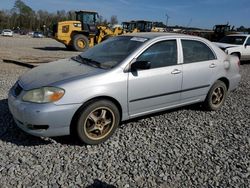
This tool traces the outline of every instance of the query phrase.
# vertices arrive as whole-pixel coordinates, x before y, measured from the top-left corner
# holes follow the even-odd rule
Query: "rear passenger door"
[[[201,41],[197,40],[185,39],[181,39],[181,43],[183,51],[183,78],[181,98],[182,102],[187,102],[194,101],[202,99],[203,100],[206,96],[208,91],[211,86],[211,81],[214,74],[218,68],[218,63],[217,58],[215,54],[207,44]]]

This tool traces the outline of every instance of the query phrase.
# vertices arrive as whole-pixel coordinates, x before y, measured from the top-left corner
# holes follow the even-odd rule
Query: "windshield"
[[[219,42],[224,43],[232,44],[241,45],[243,44],[246,38],[245,36],[226,36],[222,38]]]
[[[89,65],[93,64],[97,65],[97,63],[100,68],[112,68],[114,67],[123,61],[129,55],[146,41],[149,39],[140,37],[123,36],[119,36],[117,37],[113,37],[99,44],[80,54],[81,59],[84,60],[83,63],[87,61]]]

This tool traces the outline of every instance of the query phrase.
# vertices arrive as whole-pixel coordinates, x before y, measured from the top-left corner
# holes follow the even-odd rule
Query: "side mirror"
[[[244,45],[246,49],[247,46],[250,46],[250,44],[247,43]]]
[[[138,61],[134,62],[131,66],[131,70],[133,71],[137,70],[141,70],[150,69],[151,65],[152,64],[148,61]]]

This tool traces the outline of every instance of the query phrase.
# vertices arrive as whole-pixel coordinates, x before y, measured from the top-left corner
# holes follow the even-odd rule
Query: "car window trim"
[[[218,60],[218,58],[215,52],[206,41],[197,39],[195,38],[196,39],[191,38],[187,38],[181,37],[180,40],[180,45],[182,53],[182,63],[185,64],[195,63],[204,62],[202,61],[198,61],[187,63],[184,62],[184,55],[182,43],[182,40],[188,40],[201,42],[207,46],[212,52],[215,58],[216,59],[208,60],[205,61],[211,61]]]
[[[152,46],[157,43],[162,42],[174,40],[176,41],[177,53],[177,61],[176,65],[172,65],[161,67],[153,68],[155,69],[164,68],[172,66],[176,66],[182,63],[180,63],[179,51],[179,47],[178,38],[160,38],[158,39],[153,41],[147,45],[136,54],[132,60],[126,67],[124,71],[125,72],[130,71],[130,68],[132,64],[133,63],[137,60],[139,56]],[[150,69],[148,70],[153,70],[151,69]],[[140,69],[139,71],[141,71]]]

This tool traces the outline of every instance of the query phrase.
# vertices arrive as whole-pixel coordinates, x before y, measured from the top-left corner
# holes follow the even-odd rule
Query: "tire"
[[[113,103],[107,100],[100,100],[88,104],[81,110],[80,115],[77,122],[76,132],[78,137],[80,141],[86,144],[93,145],[102,143],[112,136],[118,126],[120,122],[120,114],[118,109],[116,105]]]
[[[81,34],[78,34],[74,36],[73,39],[72,45],[73,43],[73,49],[77,51],[84,51],[88,49],[89,47],[89,41],[87,37]]]
[[[219,110],[224,103],[225,100],[227,95],[227,88],[224,82],[217,80],[214,84],[210,89],[204,102],[204,105],[205,109],[212,111],[214,111]]]

